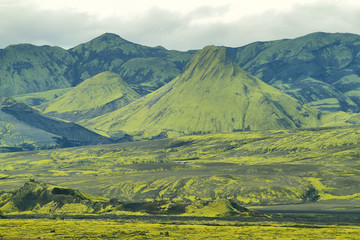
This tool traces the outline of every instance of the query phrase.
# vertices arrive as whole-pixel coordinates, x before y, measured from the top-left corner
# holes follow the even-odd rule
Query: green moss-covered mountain
[[[86,125],[93,129],[105,131],[111,134],[121,130],[132,135],[140,135],[144,137],[167,136],[202,133],[230,132],[232,131],[289,128],[312,127],[319,125],[320,112],[304,106],[297,100],[268,85],[247,73],[234,62],[227,49],[222,47],[209,46],[205,48],[194,57],[181,75],[160,89],[121,109],[89,121]]]
[[[170,51],[160,47],[155,48],[144,46],[127,41],[116,35],[107,33],[100,36],[87,43],[78,46],[68,51],[74,56],[77,61],[77,71],[78,75],[74,77],[78,83],[95,75],[105,71],[111,71],[120,75],[128,84],[132,85],[137,92],[143,95],[148,93],[158,88],[171,80],[180,73],[185,65],[192,57],[194,53],[193,51],[188,52]]]
[[[247,71],[265,82],[302,101],[323,110],[340,111],[338,110],[359,112],[360,98],[360,79],[359,75],[360,63],[360,36],[353,34],[344,34],[340,33],[332,34],[318,32],[294,39],[290,39],[268,42],[256,42],[240,48],[232,49],[236,61]]]
[[[30,150],[85,145],[90,145],[110,143],[113,142],[111,140],[95,133],[81,126],[74,123],[62,121],[62,120],[44,116],[37,110],[23,103],[14,100],[10,98],[3,98],[0,104],[0,151],[11,151]]]
[[[74,57],[67,51],[61,48],[57,47],[44,46],[40,47],[28,44],[21,44],[19,45],[13,45],[1,50],[0,51],[0,97],[17,95],[27,93],[36,92],[69,87],[73,85],[73,77],[75,73],[74,65],[75,61]]]
[[[44,109],[43,113],[47,115],[58,117],[65,120],[76,121],[83,119],[90,119],[118,109],[132,102],[141,96],[133,90],[119,75],[109,72],[104,72],[86,80],[63,95],[49,102],[43,107]]]
[[[97,38],[68,50],[57,47],[43,46],[40,47],[28,44],[13,45],[0,50],[0,97],[17,95],[51,90],[76,86],[83,81],[105,71],[111,71],[118,74],[139,93],[144,95],[160,87],[172,79],[180,73],[185,65],[194,55],[194,51],[184,52],[167,50],[161,47],[149,47],[129,42],[114,34],[103,34]]]

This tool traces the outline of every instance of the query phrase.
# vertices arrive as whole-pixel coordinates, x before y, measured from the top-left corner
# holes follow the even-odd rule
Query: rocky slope
[[[95,133],[77,124],[63,121],[58,119],[46,117],[37,110],[23,103],[20,103],[10,98],[4,98],[0,105],[0,126],[5,130],[0,136],[1,143],[4,151],[11,149],[14,146],[17,151],[16,147],[28,144],[32,146],[30,150],[38,148],[68,147],[73,146],[111,143],[111,140]],[[17,150],[22,150],[21,148]]]

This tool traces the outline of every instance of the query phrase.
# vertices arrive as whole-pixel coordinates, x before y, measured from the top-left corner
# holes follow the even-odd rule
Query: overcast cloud
[[[348,32],[360,34],[360,5],[347,1],[303,1],[297,1],[285,8],[268,8],[259,12],[253,11],[245,11],[237,4],[237,9],[226,0],[223,5],[208,4],[200,5],[193,9],[187,9],[166,8],[161,5],[155,5],[130,14],[117,14],[111,12],[107,15],[105,10],[96,14],[95,10],[66,7],[59,8],[41,7],[32,1],[22,0],[16,3],[8,0],[0,0],[0,49],[12,44],[29,43],[40,45],[54,45],[69,48],[90,40],[106,32],[112,32],[130,41],[144,45],[153,46],[161,45],[169,49],[187,50],[192,49],[198,49],[211,44],[238,47],[256,41],[263,41],[298,37],[315,31],[332,32]]]

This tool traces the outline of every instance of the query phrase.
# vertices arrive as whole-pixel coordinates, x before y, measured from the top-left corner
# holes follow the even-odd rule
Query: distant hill
[[[45,105],[43,113],[50,116],[54,116],[63,119],[73,121],[78,121],[82,119],[88,119],[93,118],[111,111],[116,110],[132,102],[141,96],[133,90],[119,75],[109,72],[104,72],[86,80],[63,95],[51,101]]]
[[[0,104],[0,128],[1,132],[0,137],[0,151],[11,151],[30,150],[51,148],[101,144],[113,142],[111,140],[95,133],[77,124],[60,120],[61,119],[50,118],[43,115],[37,110],[23,103],[20,103],[10,98],[3,98]]]
[[[41,47],[28,44],[24,44],[12,45],[4,49],[0,49],[0,85],[2,86],[0,90],[0,97],[17,95],[51,90],[76,86],[85,80],[105,71],[111,71],[118,74],[140,94],[144,95],[160,87],[181,73],[182,69],[195,53],[195,51],[184,52],[178,51],[171,51],[161,47],[149,47],[129,42],[114,34],[106,33],[86,43],[77,46],[69,50],[66,50],[59,47],[41,46]]]
[[[0,97],[17,95],[22,94],[56,89],[69,87],[73,85],[73,77],[75,73],[74,64],[75,64],[75,60],[69,52],[61,48],[57,47],[44,46],[40,47],[28,44],[21,44],[19,45],[13,45],[1,50],[0,51]]]
[[[124,131],[129,134],[147,137],[159,137],[188,134],[225,132],[249,130],[294,128],[316,126],[320,124],[320,112],[304,106],[297,100],[268,85],[247,73],[235,63],[226,48],[211,46],[205,48],[194,57],[181,75],[160,89],[125,107],[90,121],[85,125],[93,129],[108,131],[112,133],[119,131]]]
[[[360,35],[339,33],[333,34],[318,32],[294,39],[289,39],[267,42],[256,42],[243,47],[232,49],[233,56],[239,64],[247,71],[265,82],[298,99],[305,103],[309,103],[321,110],[340,111],[338,110],[347,111],[359,112],[360,100],[360,77],[359,73],[360,65]]]
[[[4,213],[30,211],[39,213],[54,214],[71,214],[94,213],[104,211],[104,208],[108,207],[112,207],[109,199],[90,195],[77,190],[62,187],[50,184],[42,183],[32,180],[27,182],[20,188],[14,192],[10,193],[1,193],[0,208]]]
[[[130,42],[114,34],[106,33],[86,43],[79,45],[68,51],[77,59],[77,71],[78,75],[74,78],[79,82],[105,71],[111,71],[120,75],[125,81],[133,86],[139,93],[143,95],[155,90],[171,80],[178,75],[186,64],[194,55],[195,51],[184,52],[167,50],[161,47],[155,47],[155,48],[144,46]]]
[[[0,212],[9,213],[15,213],[27,212],[33,213],[48,214],[49,218],[60,216],[83,214],[97,214],[113,212],[121,212],[123,216],[125,214],[131,215],[137,212],[142,214],[155,214],[178,215],[184,214],[188,216],[222,217],[237,216],[266,216],[262,213],[252,211],[240,205],[237,200],[220,199],[213,201],[175,202],[167,200],[140,202],[120,202],[116,199],[108,199],[103,197],[95,196],[73,189],[45,183],[38,182],[34,180],[30,180],[17,190],[11,193],[0,192]]]

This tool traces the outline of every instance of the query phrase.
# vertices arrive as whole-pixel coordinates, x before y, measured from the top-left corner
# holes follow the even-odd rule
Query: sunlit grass
[[[269,224],[263,225],[254,223],[252,224],[242,224],[222,222],[212,222],[204,224],[199,222],[177,224],[175,223],[168,224],[160,223],[136,222],[129,222],[74,220],[0,220],[0,238],[4,239],[13,238],[29,238],[34,239],[38,238],[53,239],[124,239],[207,239],[211,238],[216,239],[360,239],[360,227],[352,226],[330,226],[282,224]]]

